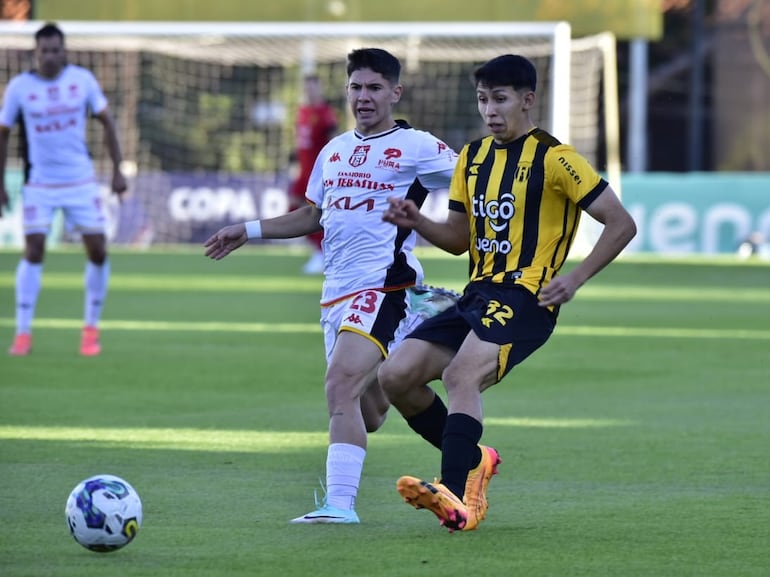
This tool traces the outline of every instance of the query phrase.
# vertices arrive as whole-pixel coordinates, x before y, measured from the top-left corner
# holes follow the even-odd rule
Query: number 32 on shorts
[[[485,327],[489,328],[493,322],[497,322],[504,326],[506,325],[508,320],[514,317],[514,310],[508,305],[504,305],[496,300],[490,300],[487,305],[487,309],[485,314],[481,320]]]

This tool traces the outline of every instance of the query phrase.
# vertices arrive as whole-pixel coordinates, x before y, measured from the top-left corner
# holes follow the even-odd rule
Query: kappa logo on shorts
[[[353,324],[363,325],[363,324],[359,315],[353,313],[346,317],[345,322],[347,322]]]

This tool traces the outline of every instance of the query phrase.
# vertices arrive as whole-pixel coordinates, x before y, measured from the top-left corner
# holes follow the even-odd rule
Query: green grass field
[[[476,532],[448,534],[428,512],[414,510],[400,501],[394,482],[403,474],[431,477],[439,472],[439,453],[412,434],[395,411],[370,443],[358,505],[360,526],[293,526],[286,521],[313,508],[313,493],[324,473],[327,420],[322,382],[324,366],[318,307],[319,279],[298,275],[305,255],[249,248],[218,263],[203,258],[201,250],[112,254],[112,284],[102,324],[103,355],[81,359],[77,353],[82,311],[82,253],[59,250],[48,255],[35,327],[34,353],[25,359],[4,355],[13,333],[13,279],[17,253],[0,252],[0,573],[3,577],[180,576],[422,576],[489,575],[533,577],[707,577],[768,576],[770,566],[770,264],[707,260],[625,259],[594,278],[563,311],[552,340],[485,395],[485,442],[498,448],[504,461],[488,489],[491,506],[487,519]],[[81,548],[68,534],[63,511],[68,493],[81,479],[97,473],[115,473],[131,482],[144,500],[144,524],[133,544],[118,552],[100,555]],[[462,288],[467,261],[430,254],[424,260],[429,283]]]

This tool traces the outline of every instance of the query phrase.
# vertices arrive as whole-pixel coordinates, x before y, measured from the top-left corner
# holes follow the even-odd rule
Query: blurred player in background
[[[367,433],[376,431],[384,421],[389,405],[376,379],[376,370],[393,345],[414,323],[410,288],[423,281],[422,267],[412,252],[417,238],[413,231],[394,227],[381,219],[390,197],[410,199],[419,207],[429,193],[449,187],[457,155],[438,138],[393,118],[393,107],[401,99],[400,62],[391,54],[378,48],[354,49],[348,56],[346,96],[357,127],[332,139],[318,155],[307,189],[308,205],[279,217],[227,226],[206,240],[206,256],[219,260],[251,239],[295,238],[324,229],[325,278],[321,298],[321,322],[324,333],[327,363],[325,390],[330,420],[326,468],[326,499],[313,511],[291,521],[295,523],[359,523],[359,518],[354,508],[366,453]]]
[[[0,216],[10,200],[4,183],[10,130],[16,122],[20,121],[26,180],[22,192],[25,251],[16,271],[16,333],[9,355],[26,356],[32,348],[31,328],[40,287],[46,241],[56,210],[61,209],[69,226],[81,233],[86,253],[84,326],[81,337],[80,353],[85,356],[97,356],[101,350],[98,325],[107,291],[110,273],[105,234],[105,215],[92,161],[86,145],[86,125],[89,112],[103,125],[106,145],[113,165],[111,188],[115,193],[122,194],[128,186],[120,169],[121,151],[107,101],[91,71],[67,63],[64,35],[55,24],[46,24],[35,33],[37,70],[19,74],[10,81],[6,89],[0,114]]]
[[[297,173],[290,187],[290,209],[294,210],[306,205],[305,195],[315,160],[323,148],[337,131],[337,116],[335,110],[324,98],[323,87],[318,76],[314,74],[309,74],[303,77],[304,101],[297,110],[296,123],[296,143],[293,159]],[[323,231],[308,234],[307,238],[312,247],[312,255],[303,268],[304,274],[321,274],[325,270],[322,249]]]
[[[455,255],[470,252],[470,281],[457,305],[422,323],[380,367],[378,378],[389,399],[416,432],[441,451],[441,478],[433,483],[409,476],[400,477],[396,485],[406,503],[432,511],[449,530],[474,530],[487,513],[486,488],[501,459],[493,448],[479,445],[483,432],[481,392],[499,382],[508,372],[546,342],[555,327],[559,306],[572,298],[580,287],[613,260],[635,235],[636,225],[610,186],[573,147],[560,142],[534,124],[529,114],[534,104],[537,79],[534,64],[521,56],[505,55],[490,60],[475,71],[477,108],[491,135],[463,146],[450,190],[448,219],[441,223],[430,220],[408,199],[393,197],[383,219],[401,228],[413,229],[435,245]],[[565,275],[557,275],[566,259],[583,210],[605,226],[590,254]],[[448,395],[448,408],[428,384],[441,378]]]

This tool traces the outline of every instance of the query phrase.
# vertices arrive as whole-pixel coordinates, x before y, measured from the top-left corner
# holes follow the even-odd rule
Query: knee
[[[468,379],[461,376],[455,365],[450,363],[444,370],[441,376],[441,380],[448,394],[459,389],[464,385],[468,383]]]
[[[107,244],[104,235],[99,234],[95,235],[87,235],[83,237],[85,247],[88,260],[96,266],[101,266],[107,261]]]
[[[98,249],[89,251],[88,256],[88,260],[93,264],[97,266],[103,266],[107,259],[107,254],[106,250],[102,249]]]
[[[358,403],[364,389],[362,376],[345,368],[338,365],[329,366],[325,378],[325,393],[329,410],[333,412],[342,408],[348,407],[354,403]]]
[[[387,397],[392,400],[402,395],[410,389],[412,385],[411,380],[411,373],[405,365],[391,361],[392,357],[383,362],[378,371],[378,380]]]
[[[325,393],[328,405],[330,410],[342,404],[344,404],[351,398],[352,394],[350,388],[344,380],[327,377],[325,384]]]
[[[45,246],[44,241],[36,238],[28,238],[24,250],[24,259],[31,264],[43,264],[45,253]]]

